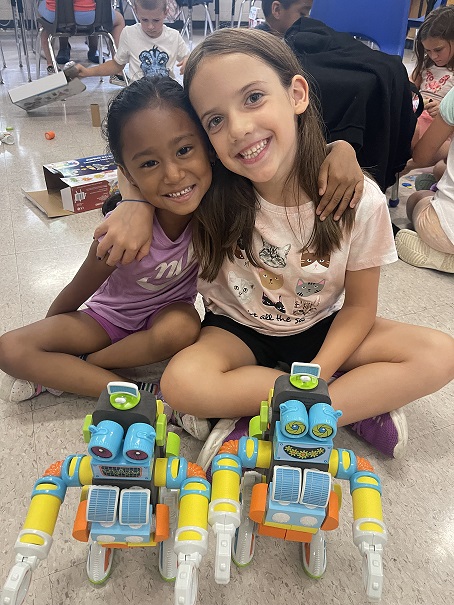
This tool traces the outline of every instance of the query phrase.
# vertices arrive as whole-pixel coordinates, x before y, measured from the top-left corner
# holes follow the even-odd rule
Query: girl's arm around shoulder
[[[319,178],[319,192],[322,197],[315,211],[323,221],[331,212],[335,212],[334,220],[338,220],[349,205],[353,209],[361,198],[363,190],[364,175],[357,161],[355,152],[352,146],[345,141],[336,141],[327,145],[328,154],[320,169]]]
[[[119,205],[106,220],[97,227],[93,236],[98,239],[104,236],[97,248],[97,256],[103,258],[108,254],[106,262],[109,266],[115,266],[119,263],[127,264],[135,260],[140,261],[149,253],[152,237],[152,231],[155,208],[150,203],[136,203],[132,200],[145,201],[139,189],[130,183],[119,169],[118,172],[118,183],[123,200],[130,200]]]
[[[53,302],[50,307],[46,316],[48,317],[62,313],[66,313],[76,311],[102,284],[113,272],[116,268],[107,265],[104,261],[97,258],[96,253],[98,242],[94,241],[91,246],[87,257],[72,280],[60,293]]]
[[[329,379],[335,371],[341,368],[345,370],[349,369],[345,364],[365,338],[374,324],[376,318],[380,267],[373,267],[357,271],[347,271],[345,278],[345,300],[343,306],[337,315],[330,328],[323,344],[313,363],[319,363],[322,369],[322,375],[323,379]]]

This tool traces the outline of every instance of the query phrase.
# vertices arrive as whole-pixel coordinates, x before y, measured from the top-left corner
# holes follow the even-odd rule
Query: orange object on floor
[[[51,131],[49,131],[45,133],[45,138],[48,140],[54,139],[55,137],[55,132]]]

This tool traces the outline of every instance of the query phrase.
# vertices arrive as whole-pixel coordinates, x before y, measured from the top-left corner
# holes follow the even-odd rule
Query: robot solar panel
[[[120,505],[119,522],[124,525],[143,525],[147,523],[149,518],[149,512],[150,490],[142,490],[128,489],[121,492],[120,501]]]
[[[115,487],[92,486],[89,492],[87,510],[87,520],[91,522],[108,523],[113,523],[116,518],[116,512],[119,493],[119,488]]]
[[[301,469],[288,467],[277,466],[274,470],[273,485],[273,499],[280,502],[298,502],[301,489]]]
[[[307,505],[325,508],[328,502],[332,483],[332,478],[330,474],[326,472],[316,470],[306,469],[304,474],[302,494],[301,497],[301,503]]]

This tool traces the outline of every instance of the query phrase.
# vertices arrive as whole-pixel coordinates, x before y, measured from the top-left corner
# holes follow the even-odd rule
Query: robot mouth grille
[[[100,466],[100,470],[103,475],[107,477],[139,478],[142,473],[142,469],[137,467],[120,467]]]

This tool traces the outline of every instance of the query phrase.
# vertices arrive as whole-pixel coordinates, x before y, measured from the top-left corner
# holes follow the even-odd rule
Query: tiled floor
[[[26,69],[18,69],[16,50],[10,34],[0,32],[8,68],[3,71],[5,83],[1,88],[0,131],[11,125],[16,144],[0,146],[0,227],[1,231],[0,268],[2,295],[0,302],[0,333],[43,317],[52,299],[68,281],[82,261],[91,242],[93,229],[100,220],[98,211],[50,220],[23,198],[20,188],[43,189],[42,164],[99,153],[105,149],[98,128],[92,128],[89,103],[99,103],[103,115],[108,99],[118,88],[94,78],[86,80],[87,92],[63,102],[27,113],[11,104],[6,90],[26,82]],[[384,561],[385,571],[384,605],[452,605],[454,601],[454,513],[453,494],[454,474],[454,383],[436,394],[415,402],[406,408],[411,439],[405,460],[388,460],[342,429],[336,443],[370,459],[383,481],[383,503],[389,535]],[[200,572],[199,605],[237,603],[286,605],[291,602],[318,605],[364,605],[365,599],[361,582],[361,559],[351,540],[351,497],[345,488],[340,529],[329,536],[327,573],[320,582],[309,580],[302,571],[298,545],[259,537],[255,559],[249,568],[232,570],[232,580],[228,586],[216,586],[213,577],[213,540]],[[80,430],[84,416],[92,410],[93,401],[68,394],[58,398],[45,394],[34,400],[13,406],[0,402],[3,450],[0,460],[0,585],[5,579],[14,558],[13,545],[24,519],[34,481],[50,463],[74,452],[85,452]],[[117,553],[112,577],[103,589],[93,588],[85,578],[86,547],[70,537],[78,497],[77,490],[70,489],[55,530],[53,550],[35,573],[26,603],[40,605],[156,603],[173,604],[173,586],[163,582],[157,571],[157,550]],[[454,332],[454,276],[410,267],[399,261],[383,270],[378,311],[382,316]],[[196,457],[200,444],[186,437],[182,446],[191,460]],[[78,37],[73,54],[78,61],[86,58],[84,44]],[[397,222],[405,224],[403,203],[391,213]],[[43,133],[54,129],[56,138],[47,142]],[[403,197],[411,190],[411,181],[405,178],[410,187],[401,187]]]

